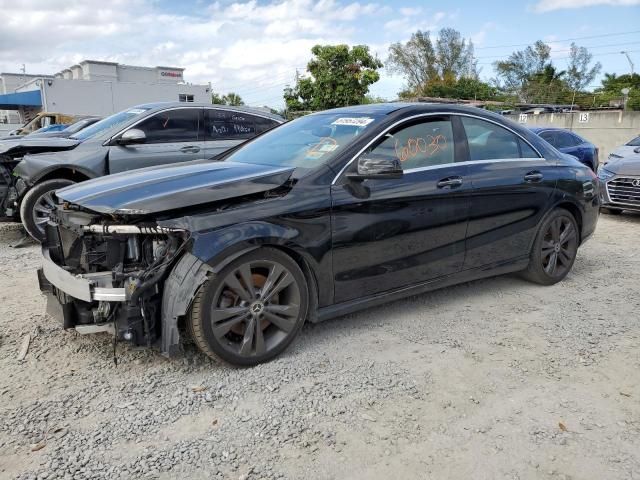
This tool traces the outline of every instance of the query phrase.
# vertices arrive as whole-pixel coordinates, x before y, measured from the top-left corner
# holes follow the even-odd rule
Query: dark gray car
[[[14,186],[22,222],[28,233],[37,240],[41,240],[50,209],[56,204],[55,191],[71,184],[106,175],[152,166],[211,158],[283,122],[282,117],[257,109],[216,105],[174,102],[139,105],[108,117],[83,130],[74,136],[60,142],[72,142],[59,151],[28,155],[14,168],[14,175],[18,177]]]

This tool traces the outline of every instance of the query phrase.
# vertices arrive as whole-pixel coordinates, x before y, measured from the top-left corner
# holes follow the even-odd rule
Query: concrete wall
[[[170,83],[140,83],[93,81],[79,81],[56,78],[49,85],[46,81],[43,88],[43,110],[80,115],[98,115],[105,116],[133,106],[138,104],[162,101],[178,101],[181,93],[193,94],[195,102],[210,103],[210,95],[207,91],[208,85],[193,85]]]
[[[600,161],[605,160],[611,151],[640,134],[640,111],[630,112],[615,111],[601,112],[591,112],[557,113],[534,115],[530,114],[526,115],[526,119],[520,115],[509,115],[508,117],[515,121],[527,126],[551,126],[571,130],[596,145],[599,149],[599,155]]]

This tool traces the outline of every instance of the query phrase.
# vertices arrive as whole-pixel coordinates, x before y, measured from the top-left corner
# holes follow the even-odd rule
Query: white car
[[[625,158],[636,157],[640,156],[640,137],[639,135],[625,144],[619,147],[609,154],[608,158],[608,162],[619,160]]]

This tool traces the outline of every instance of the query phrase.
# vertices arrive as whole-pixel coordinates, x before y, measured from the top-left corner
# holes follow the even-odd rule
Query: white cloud
[[[252,103],[281,104],[283,86],[294,81],[296,68],[304,68],[311,55],[310,48],[316,44],[357,43],[352,38],[371,21],[379,21],[392,11],[389,7],[353,0],[274,0],[269,3],[254,0],[203,4],[196,14],[187,9],[185,14],[163,12],[157,0],[67,0],[62,4],[48,0],[0,0],[3,21],[0,31],[0,71],[17,71],[24,62],[28,73],[54,73],[84,59],[106,60],[139,65],[171,65],[185,67],[185,80],[195,83],[212,82],[214,91],[236,90]]]
[[[640,0],[540,0],[534,7],[534,11],[541,13],[564,9],[572,9],[593,6],[631,6],[640,5]]]

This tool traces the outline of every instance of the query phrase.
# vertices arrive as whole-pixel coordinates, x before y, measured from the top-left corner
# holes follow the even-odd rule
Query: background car
[[[450,105],[393,103],[349,107],[307,115],[270,131],[213,160],[176,164],[111,175],[58,190],[59,202],[47,224],[40,281],[51,311],[68,328],[86,332],[101,329],[140,346],[157,344],[166,356],[178,352],[180,338],[186,331],[205,354],[236,365],[254,365],[274,358],[292,342],[306,320],[318,321],[440,287],[509,272],[520,272],[534,282],[549,286],[563,279],[572,267],[579,245],[594,232],[598,216],[598,181],[591,169],[568,159],[535,134],[501,116],[474,108]]]
[[[26,154],[67,149],[75,147],[79,142],[72,140],[58,140],[68,138],[76,134],[83,129],[99,121],[101,117],[86,117],[70,125],[64,126],[62,130],[52,131],[46,127],[28,135],[16,135],[0,141],[0,218],[7,220],[15,220],[18,215],[17,202],[17,193],[13,187],[15,180],[13,169]]]
[[[21,127],[10,132],[8,137],[1,138],[2,140],[19,135],[27,135],[34,132],[39,129],[54,124],[71,124],[76,120],[76,116],[67,114],[48,112],[40,112],[32,119],[28,121]]]
[[[35,239],[42,240],[44,233],[43,229],[48,217],[48,213],[55,203],[54,191],[63,187],[92,178],[151,166],[211,158],[247,140],[282,123],[283,118],[262,110],[249,108],[178,102],[166,102],[136,106],[106,118],[82,130],[67,140],[75,142],[64,149],[53,152],[26,155],[12,172],[16,178],[14,195],[20,207],[20,217],[27,232]]]
[[[605,187],[601,190],[602,212],[618,215],[624,210],[640,212],[640,153],[633,156],[629,156],[609,162],[599,168],[598,176],[604,186]]]
[[[617,148],[612,152],[609,155],[606,163],[630,157],[636,157],[640,156],[640,136],[634,138],[625,144]]]
[[[69,125],[65,125],[60,128],[53,130],[46,127],[28,135],[25,138],[31,139],[36,138],[68,138],[83,129],[101,120],[103,117],[93,116],[82,118]]]
[[[599,164],[598,153],[598,149],[595,145],[573,132],[564,129],[551,127],[532,127],[531,130],[549,143],[561,152],[575,157],[582,163],[596,172]]]

